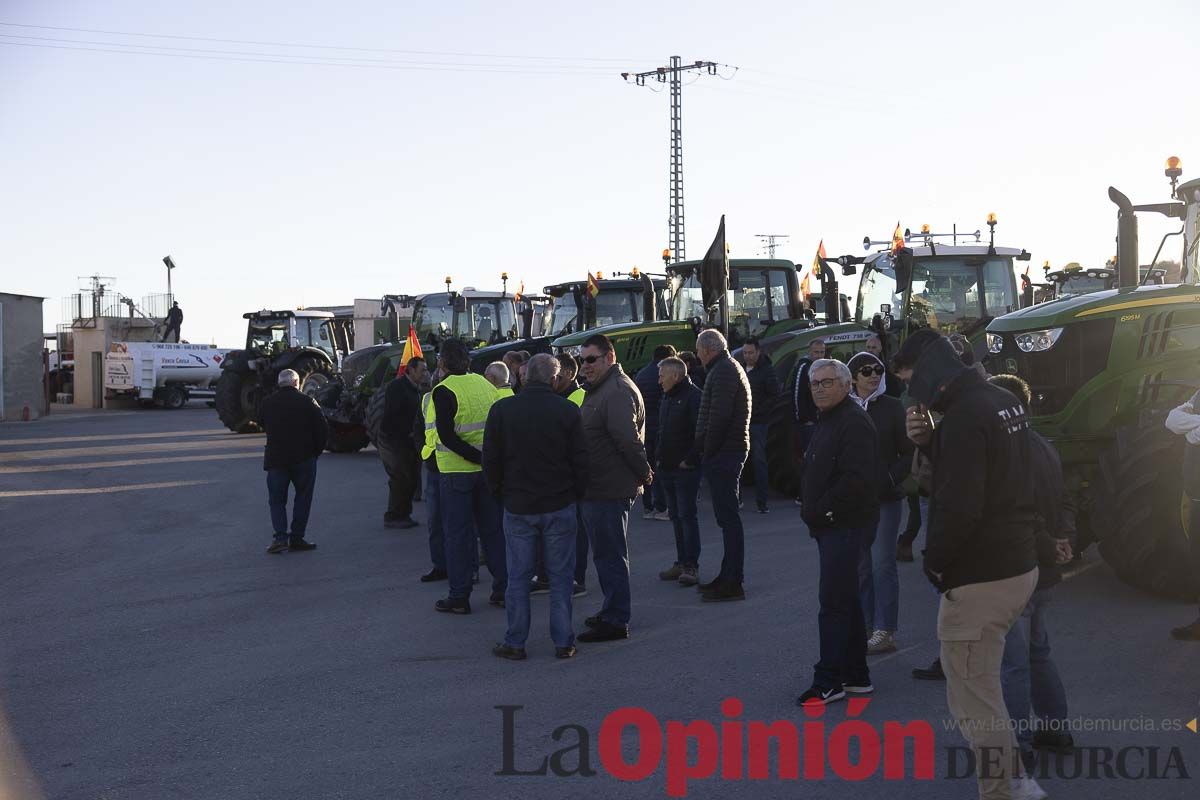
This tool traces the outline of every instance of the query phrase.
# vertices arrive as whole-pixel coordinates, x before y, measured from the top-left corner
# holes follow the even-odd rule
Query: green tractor
[[[340,374],[315,396],[328,423],[327,450],[337,453],[357,452],[372,442],[368,422],[371,400],[385,385],[397,376],[405,345],[401,342],[374,345],[357,350],[345,357]]]
[[[878,335],[883,343],[885,356],[893,354],[909,333],[922,328],[933,328],[945,334],[960,333],[969,339],[982,359],[985,328],[991,319],[1019,308],[1014,263],[1031,259],[1026,250],[994,246],[995,216],[989,214],[990,242],[983,245],[981,233],[932,233],[926,225],[918,235],[906,230],[903,238],[913,246],[893,247],[894,241],[863,239],[864,249],[883,244],[888,247],[865,257],[849,256],[821,260],[822,295],[827,298],[839,296],[834,267],[839,265],[843,276],[853,276],[862,265],[854,319],[834,317],[823,326],[789,332],[762,340],[763,351],[770,355],[783,385],[791,388],[782,395],[772,412],[768,441],[769,474],[773,488],[794,497],[798,490],[798,477],[792,449],[792,395],[798,367],[813,340],[824,339],[829,357],[845,360],[864,348],[871,335]],[[937,240],[950,239],[949,245]]]
[[[232,431],[239,433],[259,431],[259,407],[262,400],[276,390],[279,371],[290,368],[299,373],[301,391],[315,398],[334,378],[348,349],[345,328],[328,312],[312,310],[282,311],[263,310],[242,315],[247,321],[246,348],[230,352],[223,362],[215,393],[215,406],[221,422]]]
[[[527,328],[531,336],[479,348],[471,353],[472,370],[481,374],[488,364],[501,359],[508,351],[525,350],[532,354],[551,353],[551,342],[560,337],[621,323],[652,322],[666,316],[666,280],[639,273],[635,267],[629,276],[596,280],[598,294],[593,298],[588,291],[589,282],[585,280],[570,281],[545,287],[542,292],[548,300],[540,310],[530,309],[536,315]]]
[[[1189,566],[1189,535],[1189,503],[1182,486],[1183,440],[1164,429],[1165,413],[1188,399],[1200,384],[1200,267],[1197,250],[1200,239],[1200,179],[1179,185],[1179,159],[1171,158],[1166,173],[1171,182],[1171,202],[1136,206],[1114,188],[1108,194],[1118,208],[1117,288],[1055,299],[996,319],[987,328],[990,370],[1020,375],[1033,389],[1033,426],[1058,447],[1078,510],[1076,522],[1081,548],[1096,540],[1101,554],[1123,581],[1149,591],[1182,600],[1195,600],[1200,579]],[[1138,212],[1159,214],[1183,222],[1181,230],[1164,235],[1159,252],[1170,236],[1183,235],[1180,283],[1159,285],[1158,253],[1147,270],[1138,267]]]
[[[796,267],[793,262],[779,259],[734,259],[729,261],[729,282],[725,302],[720,302],[720,288],[703,284],[702,261],[685,261],[667,265],[667,281],[671,302],[671,318],[660,321],[646,319],[604,324],[560,336],[552,342],[553,350],[578,354],[587,338],[598,333],[607,335],[613,342],[618,361],[631,376],[651,361],[654,348],[668,343],[680,351],[693,349],[698,332],[706,327],[727,328],[731,347],[737,347],[751,335],[764,337],[815,324],[813,319],[803,313]],[[597,313],[597,323],[608,321]]]

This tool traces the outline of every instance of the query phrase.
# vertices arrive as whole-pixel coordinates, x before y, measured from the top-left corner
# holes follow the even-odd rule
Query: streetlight
[[[173,299],[171,276],[171,272],[176,266],[169,254],[162,259],[167,269],[168,295],[167,305],[169,309]]]

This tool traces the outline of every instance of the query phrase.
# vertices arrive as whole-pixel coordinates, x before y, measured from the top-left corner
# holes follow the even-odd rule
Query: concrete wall
[[[379,343],[377,334],[377,330],[386,331],[387,327],[379,314],[381,302],[379,299],[354,299],[354,324],[355,346],[357,350]],[[401,339],[406,336],[413,309],[411,305],[406,306],[398,303],[395,305],[398,315]]]
[[[14,294],[0,293],[0,313],[2,320],[0,331],[0,355],[2,359],[2,395],[0,399],[0,419],[11,421],[22,419],[24,407],[28,404],[30,419],[40,417],[44,409],[44,375],[42,329],[43,319],[42,298]]]
[[[72,327],[75,360],[73,404],[77,407],[90,408],[107,407],[102,399],[98,405],[95,399],[97,394],[103,398],[103,354],[109,352],[114,341],[153,341],[155,337],[154,320],[138,318],[130,319],[111,317],[100,317],[95,320],[95,327]],[[95,361],[93,354],[99,354],[99,371],[94,367]]]

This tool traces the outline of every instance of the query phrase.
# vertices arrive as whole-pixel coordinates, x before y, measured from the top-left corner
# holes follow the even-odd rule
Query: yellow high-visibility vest
[[[505,386],[496,390],[497,396],[497,400],[506,398],[514,396],[514,390],[509,386]]]
[[[424,435],[423,444],[420,452],[421,460],[424,461],[434,454],[438,442],[436,426],[435,409],[432,399],[432,391],[422,397],[421,404],[422,414],[424,421]]]
[[[585,399],[586,392],[581,386],[571,393],[568,397],[570,401],[574,402],[577,406],[581,407]]]
[[[497,399],[497,389],[482,376],[473,374],[447,376],[440,384],[454,394],[457,402],[457,411],[454,421],[454,430],[464,442],[482,450],[486,421],[491,407]],[[438,440],[435,447],[438,468],[441,473],[468,473],[481,471],[481,465],[473,463],[460,456]]]

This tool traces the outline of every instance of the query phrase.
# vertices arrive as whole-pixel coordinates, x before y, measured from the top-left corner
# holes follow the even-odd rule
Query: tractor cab
[[[635,269],[628,276],[605,279],[601,274],[595,282],[595,297],[589,290],[589,282],[585,280],[572,281],[544,287],[544,293],[552,298],[547,333],[556,337],[619,323],[649,321],[667,317],[666,293],[667,279],[644,276]]]
[[[697,330],[704,327],[723,329],[727,325],[730,349],[739,347],[751,336],[764,337],[805,324],[800,297],[796,266],[792,261],[773,259],[748,259],[729,261],[729,283],[724,304],[721,300],[719,288],[706,286],[701,274],[703,262],[678,262],[667,267],[672,289],[672,320],[691,321]]]
[[[276,357],[288,351],[307,349],[317,350],[324,354],[332,364],[338,364],[349,351],[347,344],[342,340],[340,328],[334,323],[334,315],[328,312],[311,310],[283,311],[263,310],[244,314],[247,324],[246,350],[255,352],[263,356]]]
[[[481,291],[468,287],[458,291],[449,291],[418,295],[415,300],[412,322],[422,346],[436,353],[442,341],[452,338],[460,338],[472,349],[517,338],[519,334],[515,301],[507,292]]]

